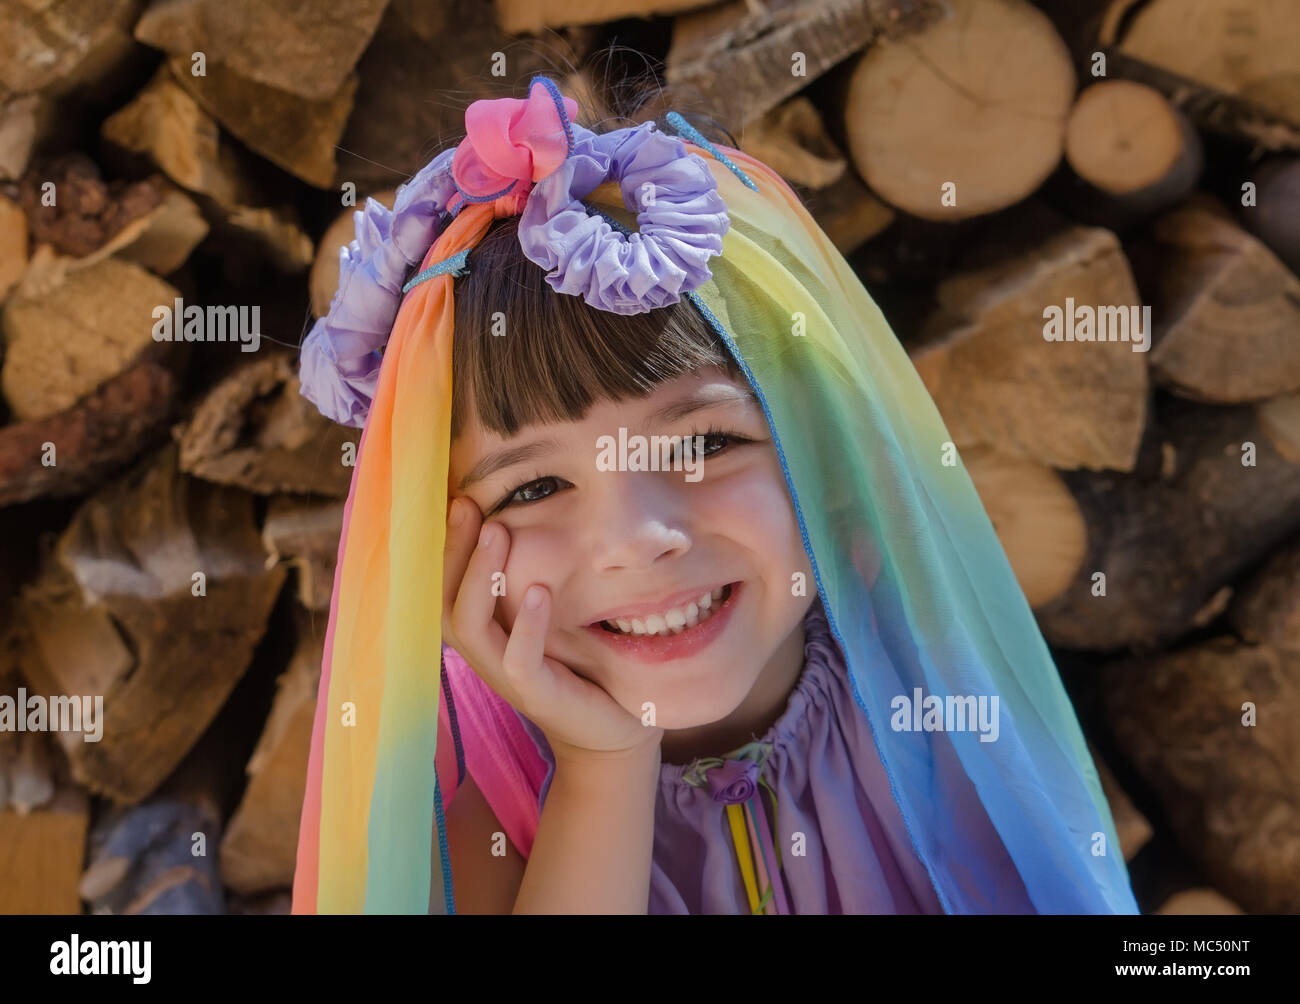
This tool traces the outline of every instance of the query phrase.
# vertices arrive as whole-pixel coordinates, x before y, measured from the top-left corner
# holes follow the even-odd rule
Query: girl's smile
[[[702,592],[689,591],[684,605],[657,604],[649,608],[656,611],[643,618],[631,616],[604,618],[595,625],[588,625],[587,629],[621,655],[644,663],[659,663],[696,656],[712,644],[727,629],[743,591],[743,584],[738,582]],[[607,626],[610,621],[617,622],[613,631]]]

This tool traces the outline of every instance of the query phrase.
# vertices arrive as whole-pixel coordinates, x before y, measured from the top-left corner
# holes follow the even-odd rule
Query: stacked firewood
[[[594,116],[685,113],[712,138],[753,152],[788,178],[882,306],[935,400],[1076,699],[1144,912],[1300,912],[1300,542],[1300,97],[1294,85],[1300,14],[1288,0],[502,0],[88,0],[0,9],[0,696],[98,695],[97,741],[82,732],[0,731],[0,912],[274,912],[286,910],[336,552],[360,432],[329,423],[299,394],[295,352],[311,319],[328,309],[355,208],[370,196],[391,206],[394,188],[460,136],[470,100],[520,94],[534,72],[549,73]],[[189,328],[211,336],[213,316],[230,319],[229,339],[186,339]]]

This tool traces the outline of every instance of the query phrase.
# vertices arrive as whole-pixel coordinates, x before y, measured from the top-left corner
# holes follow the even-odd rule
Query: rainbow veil
[[[1137,913],[1110,812],[1079,726],[1048,649],[963,464],[942,462],[950,435],[891,327],[848,264],[775,171],[736,149],[714,146],[685,126],[695,141],[685,148],[708,166],[731,221],[719,255],[708,262],[713,277],[686,295],[715,327],[757,393],[769,424],[832,633],[844,653],[859,711],[867,717],[902,820],[945,912],[997,913],[1002,880],[966,829],[970,812],[983,812],[1003,843],[1034,909],[1041,913]],[[440,231],[420,266],[436,273],[403,297],[382,356],[345,508],[302,814],[293,899],[294,913],[454,913],[454,891],[442,815],[458,776],[442,745],[452,741],[442,689],[440,615],[449,449],[454,272],[438,263],[462,263],[496,217],[521,211],[519,192],[489,201],[466,202]],[[894,731],[892,701],[919,691],[928,696],[999,696],[998,739],[985,743],[976,731]],[[585,197],[609,219],[636,226],[617,183],[605,182]]]

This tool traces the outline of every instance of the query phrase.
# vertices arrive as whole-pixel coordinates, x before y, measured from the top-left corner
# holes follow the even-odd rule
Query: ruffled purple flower
[[[392,211],[371,198],[354,214],[356,238],[340,250],[340,283],[326,316],[318,319],[301,345],[300,364],[301,393],[327,417],[345,426],[362,427],[375,393],[382,356],[379,349],[386,343],[402,299],[402,286],[409,268],[424,257],[437,235],[447,203],[457,193],[449,171],[454,148],[443,152],[398,190]]]
[[[748,801],[756,792],[760,770],[758,764],[752,761],[728,759],[723,764],[708,771],[706,776],[714,801],[723,804],[739,804]]]
[[[547,282],[558,292],[581,296],[593,307],[620,314],[635,314],[676,303],[682,295],[712,278],[707,259],[720,253],[730,220],[712,174],[701,157],[687,152],[681,140],[658,131],[652,122],[635,127],[599,135],[575,125],[575,150],[558,170],[535,184],[519,225],[520,244],[527,258],[548,271]],[[589,215],[581,200],[606,180],[619,180],[625,206],[638,215],[639,232],[624,235],[599,215]]]

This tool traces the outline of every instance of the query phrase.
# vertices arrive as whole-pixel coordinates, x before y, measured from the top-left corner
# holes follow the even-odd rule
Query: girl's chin
[[[640,688],[625,688],[616,700],[630,714],[644,721],[650,709],[644,705],[653,704],[655,726],[671,731],[699,728],[719,722],[732,714],[740,707],[754,681],[742,681],[732,678],[721,693],[715,686],[702,687],[687,679],[674,686],[667,692],[652,687]]]
[[[646,678],[645,668],[633,663],[625,666],[603,665],[599,668],[570,666],[575,675],[599,687],[630,715],[644,721],[650,709],[644,706],[649,703],[654,705],[654,726],[670,730],[689,729],[711,724],[731,714],[743,701],[749,689],[740,680],[728,679],[725,693],[714,693],[718,681],[706,681],[695,675],[674,678],[666,693],[664,681],[656,683]]]

